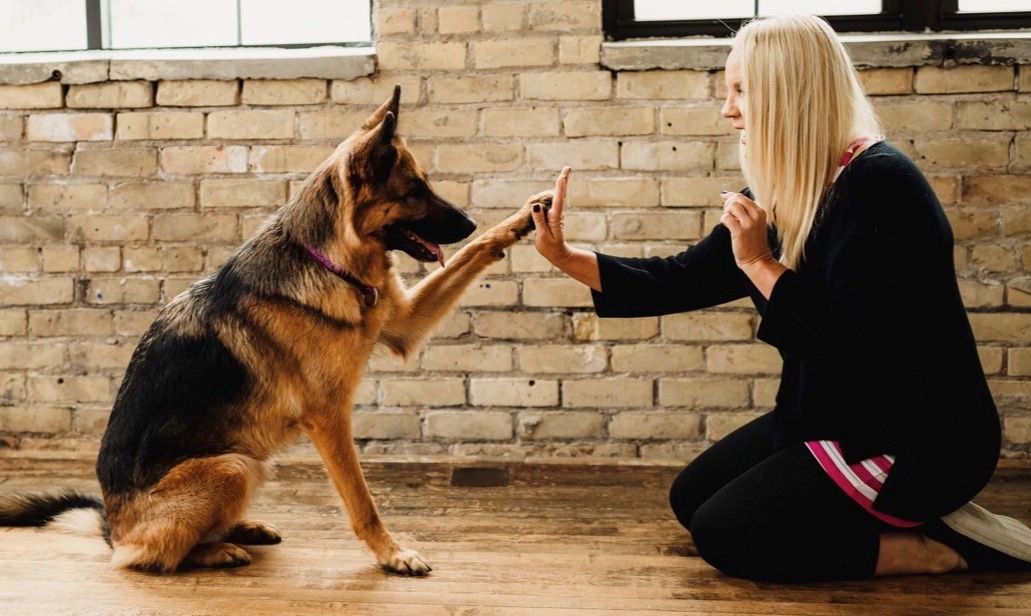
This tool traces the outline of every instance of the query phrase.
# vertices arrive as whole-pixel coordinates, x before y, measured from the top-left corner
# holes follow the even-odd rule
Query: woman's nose
[[[730,99],[728,98],[722,107],[721,112],[721,117],[732,119],[737,115],[737,110],[736,105],[732,105]]]

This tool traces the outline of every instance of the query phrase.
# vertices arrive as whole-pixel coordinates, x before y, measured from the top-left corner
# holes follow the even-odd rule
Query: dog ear
[[[392,96],[386,101],[366,119],[361,128],[366,131],[372,130],[382,122],[388,112],[392,112],[396,118],[399,113],[399,105],[401,90],[400,85],[395,85]]]
[[[377,133],[376,138],[380,143],[385,143],[390,144],[396,132],[397,124],[397,117],[396,113],[392,111],[388,111],[385,115],[383,120]]]
[[[397,118],[394,112],[388,111],[379,127],[371,137],[369,145],[369,155],[367,159],[368,177],[372,179],[374,183],[380,184],[385,182],[391,171],[397,161],[398,153],[393,141],[396,132]]]

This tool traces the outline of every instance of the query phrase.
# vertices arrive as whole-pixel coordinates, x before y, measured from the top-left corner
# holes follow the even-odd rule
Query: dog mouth
[[[442,250],[438,244],[427,240],[410,229],[399,226],[394,226],[389,229],[387,236],[387,245],[389,249],[400,249],[416,260],[422,262],[438,262],[443,268],[445,265],[445,258]]]

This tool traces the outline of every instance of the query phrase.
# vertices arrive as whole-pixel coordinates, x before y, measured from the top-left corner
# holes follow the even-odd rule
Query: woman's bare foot
[[[880,538],[880,551],[875,572],[876,576],[914,574],[937,574],[968,569],[967,564],[959,553],[944,544],[929,538],[917,532],[883,533]]]

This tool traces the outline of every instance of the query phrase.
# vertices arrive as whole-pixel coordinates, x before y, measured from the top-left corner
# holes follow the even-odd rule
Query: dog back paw
[[[251,563],[251,556],[246,550],[232,543],[222,542],[196,545],[182,562],[182,567],[225,568],[231,568],[244,566]]]
[[[234,526],[227,532],[223,538],[224,541],[245,545],[273,545],[281,542],[282,538],[278,530],[273,525],[259,521],[241,521]]]

